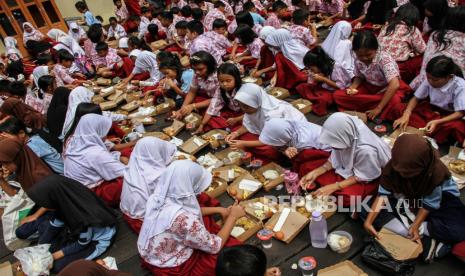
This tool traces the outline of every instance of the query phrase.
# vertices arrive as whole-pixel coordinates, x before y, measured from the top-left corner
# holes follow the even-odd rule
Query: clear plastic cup
[[[272,241],[273,233],[271,230],[267,229],[263,229],[259,231],[258,230],[257,236],[259,240],[261,240],[263,248],[268,249],[272,247]]]
[[[310,256],[307,256],[300,259],[299,260],[298,265],[300,269],[303,276],[313,276],[315,271],[316,266],[317,264],[315,258]]]

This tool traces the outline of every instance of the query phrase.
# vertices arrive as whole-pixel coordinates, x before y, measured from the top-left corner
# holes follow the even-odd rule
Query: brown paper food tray
[[[183,56],[180,60],[181,64],[183,67],[187,67],[190,66],[190,60],[188,56]]]
[[[368,118],[366,114],[361,112],[353,111],[345,111],[343,112],[352,116],[356,116],[357,117],[361,120],[366,124],[368,120]]]
[[[309,223],[310,219],[295,211],[291,210],[284,224],[280,231],[284,233],[284,238],[282,241],[288,244],[296,237],[305,226]],[[280,217],[281,211],[274,214],[268,221],[264,227],[272,230]]]
[[[122,106],[121,109],[125,111],[130,112],[137,109],[140,105],[138,101],[133,101],[127,104]]]
[[[188,122],[185,118],[189,116],[188,114],[183,120],[186,125],[186,130],[188,124],[191,123],[193,124],[193,127],[190,129],[193,130],[197,129],[201,122],[203,118],[202,117],[202,116],[196,113],[191,113],[190,115],[192,115],[197,119],[190,122]]]
[[[218,168],[216,168],[212,170],[212,174],[218,177],[223,179],[228,182],[232,182],[233,181],[238,177],[244,174],[248,173],[246,170],[236,165],[229,165]],[[229,181],[228,175],[228,171],[231,169],[235,170],[235,175],[234,179],[230,180]]]
[[[115,92],[108,96],[107,99],[113,101],[114,101],[119,97],[125,94],[125,92],[119,89],[115,89]]]
[[[105,102],[105,99],[99,95],[94,95],[91,100],[94,104],[99,104]]]
[[[451,146],[449,149],[449,154],[441,157],[441,161],[449,168],[450,161],[451,162],[457,160],[459,152],[463,149],[457,147]],[[465,187],[465,175],[462,175],[455,172],[449,169],[453,177],[458,186],[459,190]]]
[[[155,124],[157,120],[155,118],[148,116],[144,117],[141,117],[135,118],[132,120],[137,121],[141,123],[145,126],[147,125],[151,125]]]
[[[260,188],[253,192],[249,194],[244,199],[243,194],[244,190],[239,189],[239,184],[243,179],[247,179],[261,183],[249,173],[247,173],[240,176],[233,181],[229,186],[227,190],[229,195],[234,198],[240,200],[238,201],[245,200],[246,200],[250,198],[256,193],[260,190]],[[231,195],[231,194],[232,189],[233,190],[237,191],[235,196]]]
[[[180,146],[180,149],[189,154],[194,155],[199,151],[205,147],[209,144],[208,141],[203,140],[202,138],[195,135],[194,135]],[[203,141],[205,142],[202,145],[198,146],[194,143],[194,139],[197,138]]]
[[[110,86],[112,83],[111,79],[102,78],[98,78],[95,83],[100,86]]]
[[[156,51],[163,47],[168,45],[167,41],[165,40],[158,40],[156,41],[151,43],[150,46],[153,51]]]
[[[165,103],[160,104],[155,107],[156,111],[156,115],[160,115],[168,112],[174,108],[175,107],[175,103],[174,100],[170,99],[167,99]],[[166,104],[168,104],[168,106],[166,107],[163,106]]]
[[[425,134],[425,131],[412,127],[408,126],[405,130],[406,131],[401,131],[400,129],[396,129],[394,132],[389,135],[389,137],[395,140],[395,139],[403,133],[416,134],[422,136],[426,135]]]
[[[331,266],[325,268],[318,271],[318,276],[338,276],[342,275],[347,276],[368,276],[368,274],[366,273],[361,269],[350,261],[346,260],[346,261],[341,262]]]
[[[269,191],[280,184],[284,182],[284,169],[280,166],[277,164],[273,162],[272,162],[265,165],[256,170],[253,175],[261,182],[263,183],[265,191]],[[267,181],[263,175],[263,173],[268,170],[275,170],[280,174],[279,177],[273,180]]]
[[[221,184],[220,185],[214,189],[210,191],[206,191],[205,193],[211,197],[214,198],[216,198],[225,192],[226,192],[228,186],[227,182],[223,179],[218,177],[214,177],[212,181],[216,181]]]
[[[195,162],[196,162],[196,157],[192,155],[190,155],[181,151],[177,151],[175,154],[174,159],[177,160],[191,160]]]
[[[291,103],[296,109],[300,111],[304,114],[310,113],[312,110],[312,105],[311,101],[310,101],[306,99],[301,99],[303,98],[292,101]],[[299,104],[305,104],[306,106],[304,108],[300,109],[296,106]]]
[[[169,141],[170,139],[171,138],[167,135],[161,132],[147,132],[141,135],[144,137],[154,137],[158,138],[162,140]]]
[[[225,137],[229,134],[229,132],[225,130],[219,129],[214,129],[202,135],[202,138],[209,141],[210,145],[210,146],[212,149],[216,149],[220,147],[221,146],[226,145],[226,143],[224,139],[220,140],[217,140],[212,136],[218,133],[221,134]]]
[[[277,98],[282,100],[290,96],[290,94],[288,90],[287,89],[278,87],[273,87],[269,92],[269,94]],[[279,95],[280,93],[279,97],[277,94],[278,94],[278,92],[280,92]]]
[[[242,79],[243,81],[243,83],[252,83],[256,84],[260,86],[264,83],[263,82],[262,78],[256,78],[251,76],[247,76]],[[250,78],[252,79],[247,79]],[[252,81],[253,80],[255,81]]]
[[[379,238],[376,242],[378,242],[385,250],[389,252],[394,259],[401,261],[405,260],[414,259],[418,257],[423,250],[421,243],[415,242],[407,238],[401,236],[387,229],[382,228],[378,234]]]
[[[222,161],[226,158],[228,158],[228,154],[233,151],[231,148],[227,148],[223,150],[216,153],[215,154],[216,157],[221,161]],[[234,165],[241,166],[242,164],[242,159],[240,158],[238,158],[231,161],[234,161],[230,164],[227,165]],[[238,151],[241,152],[242,154],[242,151]]]
[[[163,129],[163,132],[169,136],[173,137],[177,135],[183,129],[185,125],[186,124],[182,122],[177,120],[174,120],[171,126]],[[171,133],[169,133],[169,129],[172,128],[173,130],[173,132]]]
[[[250,216],[254,218],[259,221],[263,221],[268,219],[272,217],[273,213],[271,210],[270,212],[263,214],[265,215],[264,217],[260,217],[256,216],[255,211],[255,209],[250,205],[256,202],[260,202],[264,204],[265,205],[274,207],[278,212],[280,207],[278,203],[273,204],[267,203],[268,204],[263,203],[265,199],[265,197],[261,197],[259,198],[254,198],[240,203],[244,208],[246,213]]]
[[[260,230],[263,228],[263,227],[262,223],[255,220],[255,219],[248,216],[247,217],[247,218],[255,223],[253,227],[247,230],[242,234],[239,237],[235,238],[242,242],[244,242],[246,241],[253,236]]]
[[[118,106],[117,105],[115,102],[111,101],[105,101],[107,102],[103,102],[99,104],[102,111],[104,111],[112,109]]]

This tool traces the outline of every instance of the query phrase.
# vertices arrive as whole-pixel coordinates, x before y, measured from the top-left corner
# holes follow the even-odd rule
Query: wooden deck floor
[[[333,265],[344,260],[351,260],[357,265],[370,275],[383,275],[364,264],[361,259],[361,253],[364,247],[364,239],[366,235],[363,229],[361,222],[353,220],[346,214],[336,214],[328,220],[328,231],[343,230],[350,232],[354,239],[351,249],[347,253],[339,254],[332,252],[329,248],[323,249],[311,248],[308,227],[307,227],[288,245],[273,239],[273,247],[265,250],[268,260],[268,266],[279,266],[285,276],[300,275],[299,271],[291,269],[292,264],[296,263],[300,257],[307,256],[311,256],[315,257],[318,263],[318,269]],[[148,271],[143,270],[140,265],[140,261],[136,247],[137,237],[128,227],[124,222],[120,215],[119,220],[119,229],[115,242],[104,256],[111,256],[116,258],[119,270],[131,273],[134,275],[149,275]],[[451,256],[428,265],[419,261],[416,267],[415,275],[423,276],[434,275],[441,275],[454,276],[465,275],[465,265],[452,256]],[[6,249],[2,240],[0,240],[0,263],[7,260],[15,261],[12,253]],[[158,130],[170,124],[160,117],[155,125],[149,129],[153,131]],[[229,206],[233,201],[226,193],[218,198],[223,206]],[[308,118],[311,122],[322,124],[325,118],[317,117],[309,114]],[[247,243],[258,245],[259,241],[254,237],[247,241]],[[190,136],[186,131],[177,136],[184,140]],[[283,190],[279,192],[273,191],[269,192],[276,195],[285,193]],[[255,196],[257,197],[265,195],[265,191],[261,191]],[[465,194],[462,190],[462,201],[465,201]],[[206,151],[202,151],[197,156],[204,155]],[[445,154],[445,147],[440,150]]]

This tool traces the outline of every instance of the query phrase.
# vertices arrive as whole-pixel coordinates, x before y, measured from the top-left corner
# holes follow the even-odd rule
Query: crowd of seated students
[[[17,237],[50,244],[54,260],[53,272],[69,276],[78,271],[110,273],[106,268],[90,261],[96,259],[111,246],[117,230],[115,208],[122,210],[124,219],[139,236],[137,243],[143,266],[155,275],[232,275],[231,268],[240,269],[245,261],[256,275],[280,275],[279,268],[266,269],[266,256],[256,247],[243,245],[230,235],[236,220],[245,215],[244,209],[236,203],[228,208],[203,193],[211,182],[212,174],[191,160],[175,160],[176,146],[152,136],[122,144],[124,133],[119,126],[129,123],[126,115],[101,110],[99,105],[92,103],[93,92],[86,87],[95,77],[120,78],[122,85],[145,80],[144,94],[154,94],[154,105],[165,97],[177,102],[170,118],[181,119],[196,111],[203,118],[193,134],[201,134],[212,129],[229,129],[225,140],[233,150],[245,150],[265,163],[292,164],[292,170],[299,174],[301,187],[316,196],[338,195],[344,206],[350,206],[352,197],[375,195],[372,211],[360,214],[366,231],[375,237],[382,226],[423,244],[426,262],[451,253],[465,261],[465,207],[459,198],[460,192],[449,171],[439,159],[439,153],[426,138],[414,135],[401,135],[391,148],[360,119],[342,111],[364,112],[369,120],[405,130],[407,126],[421,128],[439,144],[465,144],[465,7],[461,1],[435,0],[419,1],[367,0],[259,1],[232,0],[228,1],[172,0],[162,4],[135,0],[114,0],[115,12],[106,28],[81,0],[74,6],[83,14],[84,22],[70,22],[68,33],[54,28],[45,35],[28,21],[23,24],[23,41],[8,37],[4,39],[6,50],[0,61],[0,163],[2,168],[1,189],[11,197],[19,191],[9,183],[15,180],[36,205],[16,230]],[[334,109],[322,126],[311,123],[301,112],[286,101],[271,96],[267,91],[274,87],[280,87],[311,101],[315,115],[325,116]],[[384,204],[399,201],[398,195],[424,202],[424,207],[415,209],[408,221],[403,218],[403,209],[390,213],[381,210]],[[245,75],[262,79],[262,84],[242,83]],[[332,27],[323,40],[317,30],[320,26]],[[20,42],[32,56],[26,60],[18,49]],[[224,221],[221,227],[213,221],[213,215],[220,215]],[[57,237],[67,235],[66,243]],[[152,50],[155,44],[165,45]]]

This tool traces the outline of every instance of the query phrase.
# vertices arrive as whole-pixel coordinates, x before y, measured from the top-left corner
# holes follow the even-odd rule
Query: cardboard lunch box
[[[154,42],[151,43],[150,46],[153,51],[156,51],[168,45],[167,41],[163,39],[162,40],[158,40]]]
[[[291,103],[293,106],[304,114],[310,113],[312,110],[312,102],[306,99],[301,99],[303,98],[292,101]]]
[[[163,129],[163,132],[169,136],[173,137],[177,135],[185,126],[185,123],[174,119],[172,125]]]
[[[378,233],[379,239],[376,240],[386,251],[390,253],[393,258],[400,261],[415,259],[422,253],[423,249],[422,244],[413,241],[409,239],[395,233],[383,227]]]
[[[116,93],[116,91],[115,87],[111,86],[110,87],[102,88],[99,93],[99,95],[105,98],[115,93]]]
[[[204,167],[206,168],[213,167],[214,167],[214,165],[210,165],[204,162],[201,162],[200,158],[201,159],[211,158],[211,161],[215,161],[215,163],[219,162],[220,160],[210,152],[208,152],[208,153],[198,158],[198,163]]]
[[[112,101],[105,101],[107,102],[103,102],[99,104],[102,111],[106,111],[117,107],[117,106],[116,102]]]
[[[222,146],[227,144],[225,140],[225,138],[229,133],[228,131],[220,129],[214,129],[202,135],[202,138],[209,141],[211,149],[217,149]],[[218,135],[221,137],[222,135],[222,139],[217,139]]]
[[[226,149],[220,151],[216,153],[215,154],[216,157],[221,161],[227,165],[234,165],[241,166],[242,164],[242,159],[243,151],[239,150],[240,151],[235,151],[230,148],[226,148]],[[232,158],[234,159],[229,158],[230,153],[232,153],[233,152],[238,152],[239,154],[237,158]]]
[[[272,189],[280,184],[284,182],[284,168],[273,162],[271,162],[261,167],[255,171],[253,175],[260,181],[263,183],[265,191],[268,191]],[[279,176],[275,179],[271,180],[267,180],[263,174],[264,173],[269,170],[274,170],[278,172]]]
[[[242,227],[237,223],[239,223],[246,220],[251,223],[250,224],[250,228],[246,230],[241,234],[237,236],[231,235],[240,241],[243,242],[247,241],[249,239],[254,236],[257,232],[263,228],[263,226],[262,222],[256,220],[252,217],[246,216],[242,218],[241,218],[236,221],[235,227]]]
[[[119,40],[115,40],[117,39],[113,40],[110,40],[106,42],[108,46],[108,47],[112,48],[116,48],[114,49],[118,48],[119,42]]]
[[[186,125],[186,129],[190,130],[194,130],[198,128],[198,127],[202,121],[202,116],[196,113],[193,113],[193,112],[185,117],[184,117],[183,121],[184,121]]]
[[[105,100],[102,96],[98,95],[94,95],[91,100],[94,104],[99,104],[105,102]]]
[[[268,93],[276,98],[283,100],[284,99],[290,96],[289,90],[285,89],[286,88],[274,87]]]
[[[250,198],[261,189],[263,185],[260,181],[253,177],[250,173],[247,173],[240,176],[233,181],[229,186],[227,190],[229,195],[234,198],[240,201],[249,199]],[[253,191],[247,191],[240,188],[242,180],[249,180],[253,182],[258,187]]]
[[[125,94],[125,92],[124,91],[119,89],[115,89],[115,92],[107,97],[108,100],[114,101],[119,97]]]
[[[133,101],[131,102],[126,104],[121,107],[122,110],[129,112],[133,111],[140,107],[140,103],[137,101]]]
[[[157,120],[155,118],[148,116],[146,117],[141,117],[133,119],[134,120],[143,124],[144,125],[151,125],[155,124]]]
[[[171,138],[167,135],[161,132],[147,132],[142,134],[143,137],[154,137],[158,138],[162,140],[169,141],[170,139]]]
[[[352,116],[358,117],[361,120],[366,124],[368,120],[368,118],[366,114],[361,112],[353,111],[345,111],[343,112]]]
[[[101,86],[110,86],[112,84],[112,80],[111,79],[103,78],[99,78],[95,81],[96,85]]]
[[[165,99],[167,100],[163,103],[156,105],[155,109],[156,111],[156,115],[160,115],[168,112],[171,110],[175,107],[175,101],[172,99]]]
[[[189,160],[189,159],[195,162],[196,162],[196,157],[192,155],[185,153],[181,151],[177,151],[175,154],[174,159],[177,160]]]
[[[457,183],[459,189],[461,189],[465,187],[465,174],[460,174],[450,169],[450,163],[457,160],[459,154],[462,149],[457,147],[451,146],[449,149],[449,153],[446,155],[441,157],[441,161],[448,167],[450,172],[451,172],[453,180]]]
[[[307,202],[310,203],[309,201],[310,199],[308,198],[313,198],[313,196],[311,195],[307,195],[305,198],[305,205],[301,206],[300,205],[297,209],[300,207],[302,207],[306,210],[304,211],[300,210],[296,210],[302,214],[307,215],[307,213],[309,218],[310,218],[313,211],[312,209],[308,210],[306,204],[307,206]],[[322,213],[323,216],[327,219],[328,219],[336,213],[336,208],[332,209],[328,209]],[[323,204],[328,206],[329,207],[328,205],[331,205],[328,199],[321,199],[323,202]]]
[[[227,181],[228,183],[233,181],[238,177],[247,173],[248,173],[246,170],[236,165],[228,165],[217,168],[216,168],[212,170],[212,174],[217,177],[221,178]]]
[[[242,77],[242,82],[245,83],[253,83],[258,85],[262,85],[263,83],[263,82],[262,78],[256,78],[251,76],[247,76],[243,78]]]
[[[189,154],[194,155],[199,151],[205,147],[209,144],[209,142],[203,139],[198,136],[194,135],[186,141],[180,146],[180,149]]]
[[[408,126],[404,131],[398,128],[388,136],[384,136],[383,138],[389,145],[392,148],[394,144],[396,139],[402,134],[405,133],[412,134],[416,134],[420,136],[424,136],[425,135],[425,131],[412,127]]]
[[[310,219],[296,211],[294,211],[290,208],[284,208],[273,215],[265,224],[265,228],[272,230],[275,234],[275,240],[277,232],[282,232],[284,236],[281,240],[287,244],[289,244],[303,229],[310,221]],[[289,209],[289,213],[287,217],[284,221],[281,228],[276,231],[274,229],[279,220],[280,220],[281,214],[286,213],[285,209]]]
[[[226,192],[228,186],[227,182],[223,179],[218,177],[213,177],[212,182],[205,192],[208,195],[213,198],[216,198]]]
[[[245,212],[250,216],[255,218],[258,221],[263,221],[268,219],[272,217],[274,213],[279,212],[280,207],[278,203],[271,200],[265,197],[259,197],[261,198],[256,198],[241,202],[240,204],[244,207]],[[258,207],[257,205],[258,202]]]
[[[323,269],[318,270],[318,276],[338,276],[342,275],[347,276],[368,276],[368,274],[366,273],[361,269],[350,261],[346,260],[346,261],[341,262]]]

